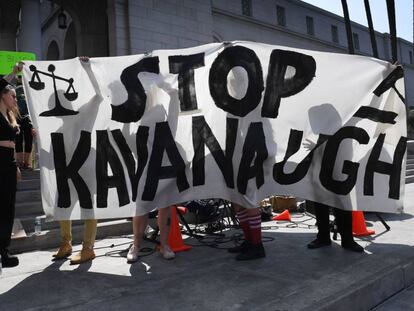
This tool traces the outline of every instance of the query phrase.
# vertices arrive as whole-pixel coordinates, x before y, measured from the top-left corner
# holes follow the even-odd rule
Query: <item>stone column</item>
[[[38,60],[42,59],[41,40],[41,27],[40,4],[40,0],[21,0],[21,26],[19,35],[18,40],[18,51],[31,52],[35,53]]]
[[[16,33],[18,26],[18,19],[20,8],[20,2],[16,1],[0,1],[0,50],[11,51],[16,51]]]

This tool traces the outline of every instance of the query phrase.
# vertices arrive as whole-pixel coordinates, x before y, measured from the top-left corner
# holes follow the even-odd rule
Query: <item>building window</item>
[[[46,58],[48,60],[59,60],[60,58],[59,48],[57,42],[53,40],[49,45],[48,48]]]
[[[354,47],[356,50],[360,50],[360,48],[359,37],[357,33],[353,33],[353,39]]]
[[[413,64],[413,55],[412,51],[409,51],[409,63],[412,64]]]
[[[314,21],[312,17],[308,16],[306,16],[306,20],[307,34],[313,36],[314,36],[315,32],[314,31]]]
[[[285,8],[281,6],[276,5],[277,15],[277,24],[280,26],[286,26],[286,23]]]
[[[338,32],[338,27],[334,25],[331,25],[331,29],[332,41],[335,43],[339,43]]]
[[[252,1],[250,0],[242,0],[242,14],[248,16],[252,16]]]

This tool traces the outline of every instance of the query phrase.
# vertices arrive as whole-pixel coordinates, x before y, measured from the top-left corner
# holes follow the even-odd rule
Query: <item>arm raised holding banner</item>
[[[10,83],[16,78],[17,74],[21,72],[23,68],[24,64],[24,62],[18,62],[16,65],[15,64],[11,73],[3,77],[4,80],[8,83]]]

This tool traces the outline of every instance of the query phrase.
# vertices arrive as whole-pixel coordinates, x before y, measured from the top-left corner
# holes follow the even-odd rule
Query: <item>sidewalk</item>
[[[130,237],[107,238],[96,243],[97,258],[91,263],[70,267],[69,261],[51,262],[53,250],[32,252],[19,255],[21,265],[12,269],[4,269],[0,279],[0,310],[92,310],[210,310],[369,310],[414,283],[414,184],[407,184],[406,188],[405,213],[400,215],[382,214],[392,229],[388,233],[373,213],[366,218],[371,229],[375,229],[376,235],[358,241],[365,247],[366,253],[358,254],[343,250],[338,241],[329,247],[318,250],[308,250],[305,245],[315,237],[316,229],[312,225],[316,222],[306,216],[294,215],[292,220],[300,223],[299,227],[289,229],[285,223],[263,222],[265,240],[272,240],[265,243],[267,258],[249,262],[236,262],[233,256],[222,249],[200,246],[183,253],[178,253],[174,261],[166,261],[157,253],[151,253],[131,266],[116,252],[127,248],[131,241]],[[185,243],[199,245],[198,241],[189,239]],[[218,247],[231,247],[231,242]],[[238,232],[227,232],[228,237]],[[153,248],[153,244],[147,242],[146,246]],[[79,244],[74,250],[80,250]]]

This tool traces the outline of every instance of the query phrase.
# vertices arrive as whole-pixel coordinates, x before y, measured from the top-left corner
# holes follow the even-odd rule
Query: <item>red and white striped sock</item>
[[[261,216],[260,214],[258,215],[249,217],[249,224],[251,237],[251,241],[253,245],[257,245],[262,243],[261,228]]]
[[[239,220],[240,226],[242,229],[244,234],[245,240],[250,241],[251,241],[251,235],[249,221],[249,219],[246,208],[245,210],[244,208],[243,210],[236,213],[237,219]]]

